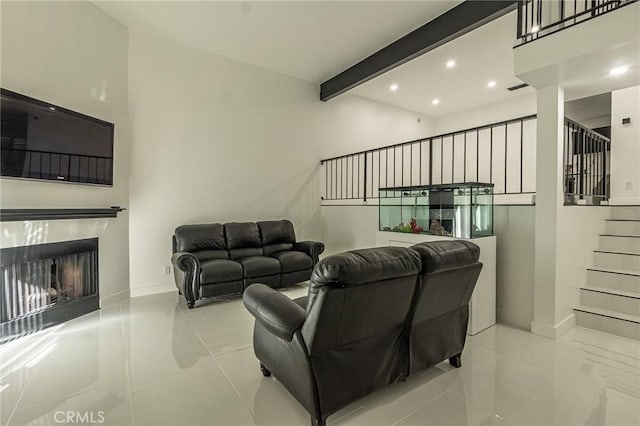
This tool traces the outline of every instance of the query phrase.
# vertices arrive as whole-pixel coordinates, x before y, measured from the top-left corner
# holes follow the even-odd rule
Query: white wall
[[[359,248],[376,247],[376,232],[378,229],[378,204],[371,204],[369,205],[326,205],[322,206],[318,222],[318,239],[324,242],[326,247],[325,252],[325,256]]]
[[[610,217],[610,207],[600,206],[560,206],[557,213],[556,258],[556,293],[555,312],[556,322],[561,323],[573,315],[573,308],[579,304],[579,288],[586,285],[587,279],[587,268],[593,266],[593,250],[598,248],[600,234],[605,232],[605,219]]]
[[[190,48],[146,34],[131,32],[129,40],[129,102],[132,149],[131,157],[130,220],[131,292],[136,295],[175,289],[172,276],[164,274],[164,266],[170,264],[172,233],[180,224],[290,218],[294,223],[299,240],[322,237],[323,229],[319,226],[320,204],[319,160],[327,157],[416,138],[431,132],[429,121],[413,113],[348,95],[341,96],[327,103],[319,102],[317,85]]]
[[[115,157],[114,184],[112,188],[81,185],[4,179],[0,179],[0,203],[3,209],[14,208],[66,208],[128,206],[127,79],[127,29],[119,23],[88,2],[1,2],[1,87],[115,123]],[[0,246],[7,247],[99,236],[100,269],[100,293],[103,304],[107,298],[114,300],[128,295],[129,282],[128,231],[128,214],[124,211],[117,219],[101,220],[68,220],[33,222],[2,222],[1,227]]]
[[[611,204],[640,204],[640,154],[640,86],[636,86],[625,89],[613,91],[611,95],[612,108],[611,116]],[[631,123],[627,125],[622,125],[622,118],[631,118]]]
[[[529,330],[533,316],[534,236],[535,223],[534,223],[535,206],[494,206],[494,232],[497,237],[497,268],[496,298],[497,318],[498,322]]]
[[[494,122],[502,121],[529,115],[536,114],[537,109],[536,104],[536,93],[530,88],[521,89],[524,93],[506,101],[491,104],[442,117],[438,117],[434,123],[434,134],[442,134],[469,128],[485,125]]]

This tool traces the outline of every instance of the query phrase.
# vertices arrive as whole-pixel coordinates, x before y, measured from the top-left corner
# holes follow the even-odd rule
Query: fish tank
[[[384,188],[379,188],[379,230],[383,231],[433,235],[460,238],[475,238],[493,236],[493,199],[494,185],[489,183],[453,183],[436,185]]]

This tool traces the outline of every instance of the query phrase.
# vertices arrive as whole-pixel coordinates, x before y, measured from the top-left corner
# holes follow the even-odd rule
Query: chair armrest
[[[174,270],[174,278],[176,285],[180,292],[184,295],[186,300],[193,302],[199,298],[199,287],[200,265],[199,259],[194,254],[187,252],[177,252],[172,255],[171,260]]]
[[[303,252],[309,255],[312,258],[314,266],[318,262],[320,254],[324,251],[325,247],[323,243],[312,241],[304,241],[300,242],[296,242],[293,247],[293,250]]]
[[[305,310],[300,306],[286,296],[271,288],[263,284],[253,284],[246,289],[243,295],[243,301],[246,308],[255,318],[257,322],[264,326],[268,331],[282,339],[287,341],[291,341],[295,332],[300,329],[305,319]]]

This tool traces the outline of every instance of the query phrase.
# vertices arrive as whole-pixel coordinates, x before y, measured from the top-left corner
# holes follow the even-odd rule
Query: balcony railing
[[[564,182],[565,204],[576,204],[582,202],[589,204],[598,204],[609,199],[610,187],[609,179],[610,173],[610,160],[611,144],[608,138],[569,119],[565,118],[564,133]]]
[[[470,182],[495,183],[495,195],[520,194],[533,194],[535,190],[535,147],[536,115],[531,115],[510,120],[412,141],[326,159],[321,161],[324,171],[324,200],[360,200],[377,199],[379,188]]]
[[[518,12],[517,37],[519,45],[521,45],[580,23],[638,1],[639,0],[520,0],[518,4]]]

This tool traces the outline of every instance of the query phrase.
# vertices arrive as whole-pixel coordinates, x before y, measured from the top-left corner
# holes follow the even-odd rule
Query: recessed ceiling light
[[[451,68],[455,67],[456,63],[456,61],[454,60],[449,60],[446,62],[446,66],[447,68]]]
[[[617,76],[621,75],[625,73],[629,70],[629,67],[627,66],[617,66],[619,67],[615,67],[610,70],[609,75],[613,76]]]
[[[55,111],[55,107],[51,107],[53,106],[49,107],[49,110],[54,111]]]
[[[395,84],[391,84],[389,88],[392,91],[397,91],[399,86],[398,85],[398,84],[393,83]]]
[[[438,99],[433,99],[432,102],[433,105],[438,105],[440,102],[440,100]]]
[[[533,33],[537,33],[540,29],[541,28],[537,25],[533,25],[535,26],[532,26],[531,31]]]
[[[488,82],[487,85],[488,88],[492,88],[496,86],[496,81],[491,80],[491,81]]]

